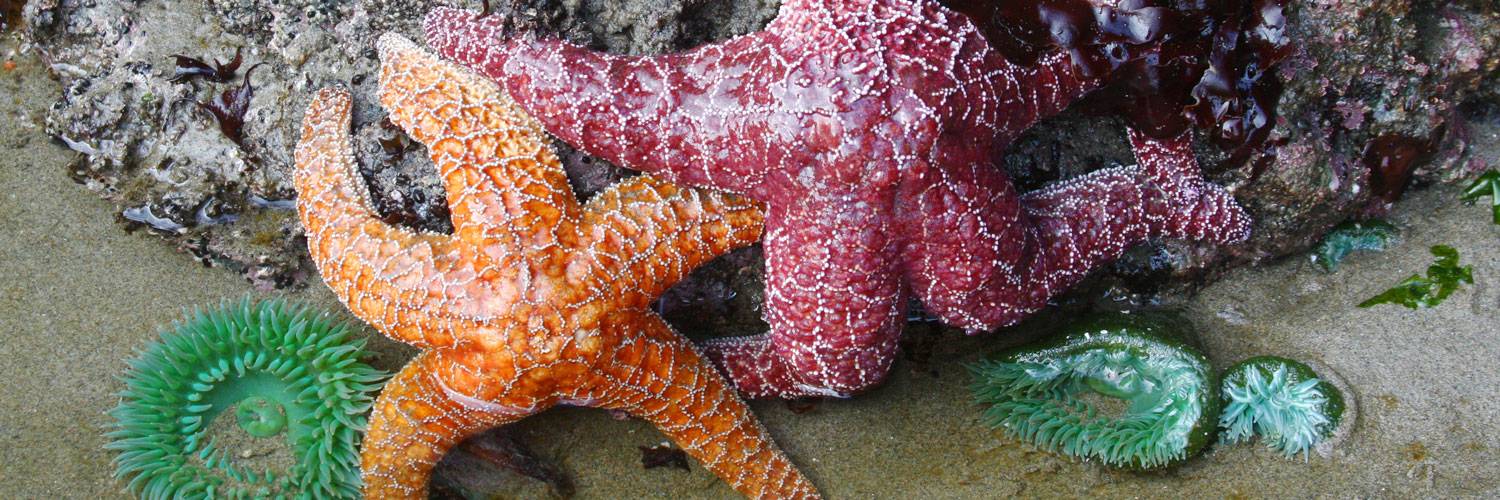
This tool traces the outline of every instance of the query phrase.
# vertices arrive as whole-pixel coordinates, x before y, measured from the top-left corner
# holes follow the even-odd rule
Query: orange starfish
[[[580,206],[539,127],[491,83],[394,35],[385,35],[378,43],[382,64],[380,99],[393,121],[427,146],[445,184],[455,230],[452,235],[419,233],[382,223],[374,214],[351,152],[349,93],[340,89],[322,89],[308,109],[296,155],[298,205],[312,255],[326,282],[350,310],[388,336],[425,349],[385,386],[374,408],[361,457],[367,498],[424,498],[433,466],[449,448],[468,436],[563,403],[617,409],[650,421],[738,491],[754,497],[815,497],[818,493],[775,445],[738,396],[688,342],[650,310],[650,302],[697,265],[760,238],[763,214],[753,203],[722,193],[681,188],[643,175],[621,183]]]

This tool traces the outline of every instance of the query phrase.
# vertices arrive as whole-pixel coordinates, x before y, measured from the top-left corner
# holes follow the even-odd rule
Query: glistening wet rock
[[[410,0],[245,0],[110,2],[34,0],[26,7],[27,32],[68,90],[48,118],[49,132],[81,153],[71,171],[75,178],[117,205],[117,215],[131,227],[147,227],[209,262],[233,269],[266,286],[294,286],[308,274],[295,217],[280,207],[293,196],[286,178],[303,106],[312,90],[335,83],[353,87],[357,100],[356,145],[363,171],[384,217],[421,229],[444,232],[449,227],[438,183],[420,146],[401,155],[386,155],[391,137],[373,100],[376,66],[371,40],[388,29],[416,37],[421,16],[432,4]],[[1500,9],[1493,2],[1389,0],[1354,2],[1310,1],[1289,2],[1284,14],[1293,50],[1269,73],[1283,85],[1267,147],[1240,161],[1206,138],[1197,150],[1212,180],[1231,186],[1257,222],[1252,243],[1228,249],[1167,241],[1137,249],[1073,293],[1070,300],[1139,303],[1170,302],[1229,267],[1304,251],[1334,225],[1356,215],[1378,213],[1386,206],[1374,198],[1365,151],[1379,137],[1403,137],[1429,146],[1412,170],[1409,186],[1455,181],[1497,162],[1497,152],[1474,139],[1497,126],[1497,115],[1478,103],[1496,98],[1495,73],[1500,64]],[[526,0],[490,3],[521,32],[543,33],[615,53],[650,54],[681,50],[759,29],[777,13],[774,0]],[[1112,164],[1132,162],[1120,118],[1074,111],[1035,127],[996,159],[1025,190]],[[225,60],[242,47],[246,66],[263,63],[246,117],[243,148],[222,135],[211,118],[195,105],[239,81],[170,83],[172,53]],[[755,285],[759,270],[732,258],[684,284],[697,307],[718,311],[745,283],[728,284],[726,276]],[[581,198],[631,173],[565,147],[558,149]],[[703,330],[752,330],[759,324],[735,328],[714,322]]]

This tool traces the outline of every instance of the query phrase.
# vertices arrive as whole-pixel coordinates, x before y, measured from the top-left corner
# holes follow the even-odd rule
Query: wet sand
[[[1500,496],[1500,396],[1500,234],[1485,206],[1462,206],[1453,187],[1413,192],[1391,217],[1403,229],[1402,242],[1388,253],[1355,255],[1332,276],[1317,269],[1303,256],[1236,271],[1205,290],[1185,311],[1218,368],[1257,353],[1286,355],[1332,366],[1354,389],[1361,410],[1353,435],[1328,458],[1288,460],[1257,445],[1218,447],[1172,471],[1142,474],[1116,471],[1035,451],[979,424],[979,409],[970,403],[963,364],[1025,337],[1027,326],[974,338],[943,335],[927,363],[901,361],[885,386],[849,401],[824,401],[809,412],[794,415],[782,402],[764,401],[752,405],[781,444],[830,498],[915,497],[1083,496],[1365,497]],[[51,143],[37,124],[59,91],[36,60],[22,57],[19,68],[0,75],[0,333],[0,498],[127,498],[123,483],[114,480],[103,435],[126,360],[186,308],[260,293],[229,272],[204,267],[147,234],[126,234],[106,215],[113,209],[63,174],[72,152]],[[641,470],[638,448],[665,440],[644,421],[616,421],[602,411],[560,408],[517,424],[528,445],[571,475],[581,498],[656,497],[733,497],[733,492],[694,463],[691,473],[667,468]],[[1394,306],[1353,307],[1431,262],[1428,246],[1450,243],[1474,269],[1475,281],[1435,309],[1414,311]],[[411,352],[374,335],[380,368],[396,368]],[[339,305],[316,280],[307,290],[289,295],[333,309]],[[508,477],[521,497],[542,491],[527,479]]]

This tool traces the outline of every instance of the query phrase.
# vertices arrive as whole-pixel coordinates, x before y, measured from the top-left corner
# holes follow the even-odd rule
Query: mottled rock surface
[[[46,121],[51,134],[81,153],[70,174],[114,203],[127,227],[146,227],[210,263],[229,268],[264,286],[296,286],[308,275],[300,229],[286,201],[293,196],[287,176],[302,110],[311,91],[333,83],[351,86],[359,100],[355,118],[357,153],[382,214],[390,220],[431,231],[449,230],[441,190],[423,150],[389,127],[373,100],[377,62],[370,43],[383,31],[397,31],[415,37],[421,16],[433,3],[410,0],[211,0],[206,2],[34,0],[26,8],[27,31],[67,90]],[[1285,84],[1266,161],[1254,156],[1243,165],[1226,165],[1227,154],[1204,141],[1199,156],[1213,180],[1232,186],[1257,222],[1252,243],[1228,249],[1168,241],[1140,247],[1072,293],[1067,301],[1124,304],[1173,302],[1223,269],[1304,251],[1332,226],[1351,217],[1380,214],[1405,186],[1460,180],[1500,161],[1495,147],[1477,139],[1495,134],[1500,116],[1494,109],[1496,73],[1500,63],[1500,8],[1491,1],[1292,1],[1287,14],[1297,51],[1275,70]],[[518,31],[544,32],[610,52],[640,54],[674,51],[756,30],[776,15],[776,0],[524,0],[495,3],[496,14],[512,19]],[[1120,119],[1071,112],[1033,128],[998,160],[1024,190],[1105,166],[1132,162]],[[675,290],[661,304],[664,313],[689,332],[748,333],[759,330],[759,262],[743,255],[718,261]],[[172,53],[227,61],[238,47],[245,50],[245,66],[265,64],[254,76],[254,96],[246,115],[243,148],[224,136],[196,103],[243,82],[243,74],[229,83],[170,83]],[[630,173],[558,145],[578,194],[584,198]],[[1411,158],[1412,180],[1399,182],[1406,171],[1372,174],[1372,166],[1402,155]]]
[[[26,31],[66,90],[47,118],[48,133],[80,154],[68,173],[81,184],[114,202],[125,228],[153,231],[208,264],[226,267],[262,287],[299,286],[310,273],[302,235],[291,203],[290,166],[304,106],[313,90],[330,85],[352,86],[359,101],[355,116],[356,153],[384,218],[428,231],[451,231],[440,185],[423,150],[385,122],[373,98],[377,67],[372,41],[381,33],[394,30],[420,40],[418,24],[431,2],[408,0],[317,1],[311,0],[212,0],[207,2],[36,0],[25,7]],[[673,51],[755,30],[775,15],[775,2],[650,0],[630,1],[522,1],[509,12],[520,29],[549,33],[606,50],[635,53]],[[244,118],[243,145],[235,144],[197,103],[210,101],[218,93],[244,84],[246,68],[261,63],[252,80],[253,97]],[[229,62],[237,49],[244,49],[244,62],[235,79],[223,84],[197,79],[172,84],[173,54]],[[578,193],[586,197],[630,173],[564,148],[559,148]]]
[[[1177,241],[1138,248],[1071,294],[1076,299],[1135,304],[1160,301],[1173,302],[1223,269],[1302,252],[1317,242],[1329,228],[1351,217],[1379,216],[1390,206],[1372,186],[1372,168],[1389,159],[1375,145],[1381,137],[1399,142],[1414,156],[1412,178],[1389,195],[1398,197],[1402,187],[1468,179],[1500,160],[1490,140],[1499,126],[1494,108],[1500,53],[1500,4],[1488,2],[1292,0],[1287,11],[1295,52],[1275,70],[1286,88],[1277,108],[1277,122],[1269,140],[1271,160],[1259,175],[1252,175],[1263,154],[1250,158],[1246,165],[1226,165],[1227,155],[1200,138],[1199,158],[1212,180],[1232,187],[1255,221],[1251,242],[1234,248],[1208,248]],[[1132,162],[1121,121],[1072,112],[1033,129],[1009,149],[1002,163],[1024,189],[1098,168],[1109,162]]]

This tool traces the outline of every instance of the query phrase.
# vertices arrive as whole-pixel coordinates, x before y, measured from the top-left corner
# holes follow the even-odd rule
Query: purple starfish
[[[496,79],[551,133],[593,155],[685,185],[715,187],[767,203],[767,334],[710,341],[703,347],[749,397],[846,396],[879,384],[890,370],[911,292],[945,322],[976,332],[1016,323],[1097,266],[1116,258],[1131,245],[1159,236],[1233,244],[1248,238],[1249,220],[1228,192],[1201,179],[1186,133],[1163,141],[1131,130],[1139,166],[1109,168],[1021,196],[990,155],[1040,119],[1054,114],[1104,82],[1084,75],[1065,50],[1043,53],[1034,64],[1015,65],[993,49],[968,18],[929,0],[786,0],[766,30],[678,54],[647,57],[610,56],[558,41],[507,39],[500,20],[446,8],[429,13],[425,25],[428,42],[437,50]]]

